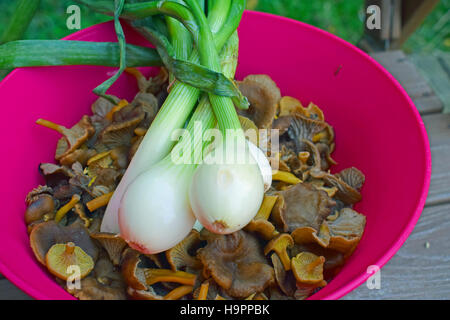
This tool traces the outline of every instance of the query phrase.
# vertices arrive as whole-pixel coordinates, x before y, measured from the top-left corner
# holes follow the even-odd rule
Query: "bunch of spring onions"
[[[194,0],[130,1],[123,0],[106,1],[78,0],[94,10],[114,16],[119,44],[94,44],[115,47],[120,54],[109,58],[120,68],[117,73],[94,90],[98,95],[112,99],[106,92],[124,69],[145,56],[149,58],[147,65],[163,63],[170,72],[174,82],[167,98],[146,134],[140,146],[108,204],[101,227],[102,232],[119,233],[131,246],[144,253],[157,253],[171,248],[183,239],[193,227],[196,219],[206,228],[215,233],[231,233],[245,226],[256,214],[263,199],[265,180],[261,173],[261,167],[268,168],[268,162],[260,150],[245,139],[235,108],[247,108],[248,104],[232,81],[237,63],[238,41],[236,29],[240,22],[246,0]],[[126,44],[119,17],[129,20],[131,24],[154,44],[160,59],[155,58],[155,51]],[[200,137],[218,125],[220,139],[204,142],[202,138],[192,140],[197,127],[201,128]],[[187,121],[185,135],[175,144],[172,133],[182,128]],[[8,66],[17,66],[18,61],[22,61],[22,66],[33,64],[27,55],[23,60],[15,58]],[[27,46],[38,52],[39,45],[21,41],[11,44]],[[66,44],[59,52],[68,51],[78,44],[73,43],[71,48]],[[183,162],[174,161],[174,155],[182,156]]]

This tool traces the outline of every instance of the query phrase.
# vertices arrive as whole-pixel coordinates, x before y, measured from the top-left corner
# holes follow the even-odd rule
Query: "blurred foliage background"
[[[280,15],[299,20],[326,30],[356,45],[363,32],[364,24],[364,0],[248,0],[248,7],[251,9]],[[422,25],[405,44],[403,49],[409,53],[429,52],[435,50],[450,51],[450,0],[442,0]],[[66,10],[68,6],[76,3],[70,0],[42,0],[39,8],[24,37],[26,39],[59,39],[75,31],[66,28]],[[86,7],[81,7],[81,17],[82,29],[97,23],[112,19],[103,15],[91,12]],[[14,9],[14,1],[8,0],[0,0],[0,31],[7,24]]]

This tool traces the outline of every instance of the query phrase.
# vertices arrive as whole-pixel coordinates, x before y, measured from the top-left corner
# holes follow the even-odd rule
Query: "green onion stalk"
[[[264,194],[264,180],[255,158],[251,153],[243,132],[235,109],[232,100],[228,97],[218,96],[209,92],[209,98],[222,135],[222,143],[211,153],[205,158],[203,163],[197,168],[191,182],[189,198],[192,209],[196,217],[203,226],[214,233],[226,234],[234,232],[246,226],[256,214],[262,202]],[[198,25],[200,35],[196,44],[200,54],[201,63],[214,71],[220,70],[220,60],[216,49],[213,45],[213,35],[207,23],[205,15],[195,0],[185,0],[191,9]],[[232,138],[228,138],[230,133]]]
[[[212,109],[208,96],[204,94],[187,125],[185,130],[180,130],[180,139],[171,152],[163,159],[155,164],[148,170],[138,176],[127,188],[120,203],[118,219],[119,217],[120,234],[128,243],[133,248],[147,254],[152,254],[164,251],[174,246],[185,238],[192,229],[196,220],[195,216],[191,208],[188,195],[193,175],[198,165],[202,160],[204,151],[208,148],[208,141],[203,141],[206,130],[214,128],[217,122]],[[223,74],[233,78],[237,66],[238,36],[234,33],[225,46],[221,55]]]
[[[101,232],[120,233],[118,217],[120,203],[127,188],[139,175],[147,171],[156,163],[164,158],[172,149],[175,143],[171,138],[171,133],[175,130],[182,128],[198,101],[201,91],[197,88],[176,80],[163,105],[151,125],[107,206],[101,226]],[[231,35],[237,30],[245,5],[245,0],[216,0],[210,12],[207,22],[211,31],[215,33],[212,43],[216,50],[221,50]],[[182,14],[177,14],[174,10],[170,11],[170,15],[183,23],[191,33],[194,40],[198,37],[195,27],[196,23],[193,17],[188,13],[182,5],[175,3],[177,8],[183,7]],[[144,35],[154,40],[155,34],[152,29],[139,26],[136,28]],[[196,47],[191,53],[190,62],[199,64],[200,58]],[[136,4],[145,9],[145,3],[153,9],[153,2]],[[125,6],[124,12],[130,12],[130,7]],[[164,13],[169,13],[167,6]]]

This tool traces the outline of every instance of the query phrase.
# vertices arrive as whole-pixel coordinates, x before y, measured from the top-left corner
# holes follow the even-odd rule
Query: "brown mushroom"
[[[292,272],[286,271],[284,266],[279,257],[275,252],[271,257],[272,263],[274,267],[275,273],[275,278],[279,287],[285,295],[289,296],[293,296],[296,289],[296,282]]]
[[[122,146],[127,146],[131,145],[131,140],[134,135],[134,131],[142,121],[146,117],[142,107],[136,107],[129,105],[114,114],[114,121],[105,128],[99,135],[98,139],[97,144],[100,143],[104,145],[109,149],[111,149]]]
[[[305,147],[304,140],[313,141],[313,137],[320,133],[329,131],[328,130],[329,125],[323,121],[311,119],[304,116],[299,113],[295,113],[287,116],[282,116],[275,120],[273,124],[273,129],[278,129],[280,136],[280,146],[284,145],[296,154],[303,151],[306,151]],[[332,138],[327,135],[326,138]]]
[[[84,143],[95,133],[95,129],[92,125],[90,118],[87,116],[83,116],[81,120],[75,125],[70,129],[60,125],[58,125],[49,121],[41,119],[37,120],[37,124],[41,125],[54,130],[65,136],[62,138],[58,141],[55,157],[56,161],[67,155],[71,153],[80,147]]]
[[[140,256],[141,254],[137,251],[128,247],[123,253],[121,265],[121,270],[125,281],[129,287],[135,290],[140,291],[147,291],[148,287],[146,283],[144,271],[142,268],[138,268],[138,266],[141,261]]]
[[[66,227],[60,225],[53,220],[41,223],[33,228],[30,235],[30,245],[38,261],[45,265],[45,256],[49,250],[54,244],[72,242],[85,251],[96,262],[98,255],[98,249],[94,242],[90,238],[88,230],[82,225],[74,223]]]
[[[122,286],[117,286],[105,285],[101,283],[96,279],[92,277],[88,277],[80,281],[80,287],[78,290],[76,287],[72,288],[67,288],[67,291],[76,297],[81,300],[125,300],[126,296],[125,291]]]
[[[274,282],[274,272],[272,267],[267,264],[265,256],[263,255],[261,246],[257,238],[246,232],[241,230],[228,235],[216,235],[209,232],[204,229],[201,235],[208,241],[205,247],[198,250],[198,255],[203,264],[218,285],[219,284],[231,296],[239,298],[244,298],[255,292],[261,292],[268,286]]]
[[[239,88],[243,95],[247,97],[250,103],[248,110],[237,110],[240,114],[252,120],[258,128],[264,128],[262,129],[270,128],[276,113],[278,103],[281,98],[280,90],[269,76],[265,75],[249,75],[242,81],[238,83]]]
[[[52,196],[45,193],[43,193],[33,197],[33,200],[29,202],[29,204],[25,212],[25,222],[27,225],[40,220],[47,216],[47,220],[54,217],[55,211],[55,202]]]
[[[335,197],[336,199],[340,200],[346,204],[354,204],[362,200],[362,196],[358,190],[350,186],[343,180],[339,176],[330,174],[326,174],[324,177],[325,184],[330,187],[336,187],[337,191]]]
[[[291,232],[300,227],[309,227],[318,230],[323,221],[330,213],[332,208],[337,203],[329,198],[326,192],[315,189],[310,183],[299,183],[283,191],[279,191],[279,197],[272,212],[272,216],[275,222],[286,232]]]
[[[328,247],[343,253],[347,256],[353,252],[360,240],[364,231],[366,220],[365,216],[349,208],[343,208],[339,213],[337,217],[332,220],[328,220],[328,222],[330,233],[330,243]]]
[[[78,269],[78,276],[82,279],[90,273],[94,267],[94,262],[92,258],[79,247],[72,242],[69,242],[65,244],[54,244],[48,251],[45,257],[45,263],[50,273],[63,280],[67,280],[71,275],[73,270],[69,269],[75,265]]]
[[[325,248],[329,246],[330,240],[330,233],[328,225],[326,222],[323,222],[318,231],[310,227],[300,227],[294,230],[291,234],[292,238],[293,238],[295,243],[299,244],[312,243],[316,243]]]
[[[200,260],[196,256],[196,251],[200,246],[201,242],[199,233],[194,228],[184,240],[183,240],[175,246],[165,252],[166,258],[171,267],[173,271],[182,270],[186,268],[201,269],[202,266]]]
[[[291,265],[289,256],[287,252],[287,249],[293,246],[294,242],[291,236],[286,233],[282,233],[273,239],[265,246],[264,251],[265,256],[270,252],[274,251],[279,257],[286,271],[290,270]]]
[[[362,187],[365,181],[365,177],[363,173],[355,167],[351,167],[343,170],[339,172],[336,176],[343,181],[350,187],[359,191]]]
[[[164,85],[167,82],[169,74],[165,68],[160,68],[158,75],[154,77],[149,77],[148,80],[145,77],[138,69],[134,68],[126,68],[126,72],[132,75],[136,78],[140,92],[149,92],[155,94],[161,91]]]
[[[120,264],[122,253],[127,245],[126,241],[117,234],[107,233],[103,233],[99,232],[97,233],[91,233],[91,237],[99,242],[102,247],[106,250],[112,263],[116,266]]]

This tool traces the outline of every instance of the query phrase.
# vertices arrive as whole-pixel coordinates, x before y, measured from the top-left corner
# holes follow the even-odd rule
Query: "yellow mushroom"
[[[301,180],[293,174],[289,172],[281,171],[276,171],[272,176],[272,180],[282,181],[291,184],[297,184],[302,182],[302,180]]]
[[[291,263],[291,268],[294,275],[298,283],[307,284],[319,284],[323,282],[323,266],[326,259],[322,256],[318,256],[312,253],[308,252],[300,252],[296,257],[292,258]]]
[[[290,270],[291,264],[290,258],[287,252],[287,248],[291,247],[295,244],[292,238],[288,233],[284,233],[279,235],[268,243],[264,249],[264,254],[266,255],[272,251],[274,251],[279,257],[282,263],[285,270]]]
[[[209,281],[206,281],[201,284],[197,300],[206,300],[209,288]]]
[[[146,281],[146,284],[150,286],[156,283],[161,282],[171,282],[180,283],[180,284],[193,286],[195,283],[196,275],[189,273],[181,271],[174,271],[167,269],[157,269],[149,268],[144,270],[145,277]]]
[[[69,202],[60,208],[57,212],[55,216],[55,221],[57,222],[61,221],[68,212],[73,208],[74,208],[75,204],[79,202],[81,198],[80,195],[76,194],[74,194]]]
[[[79,247],[72,242],[69,242],[65,244],[56,244],[51,247],[47,253],[45,258],[46,266],[51,273],[62,280],[67,280],[77,268],[81,279],[90,273],[94,267],[94,262],[92,258]],[[70,267],[74,267],[73,271]]]
[[[98,197],[86,203],[86,205],[90,212],[92,212],[99,208],[100,208],[107,205],[113,194],[113,192],[112,192],[105,194]]]
[[[178,287],[169,292],[168,294],[164,296],[164,300],[177,300],[184,296],[188,294],[193,291],[193,286],[191,285],[185,285]]]

